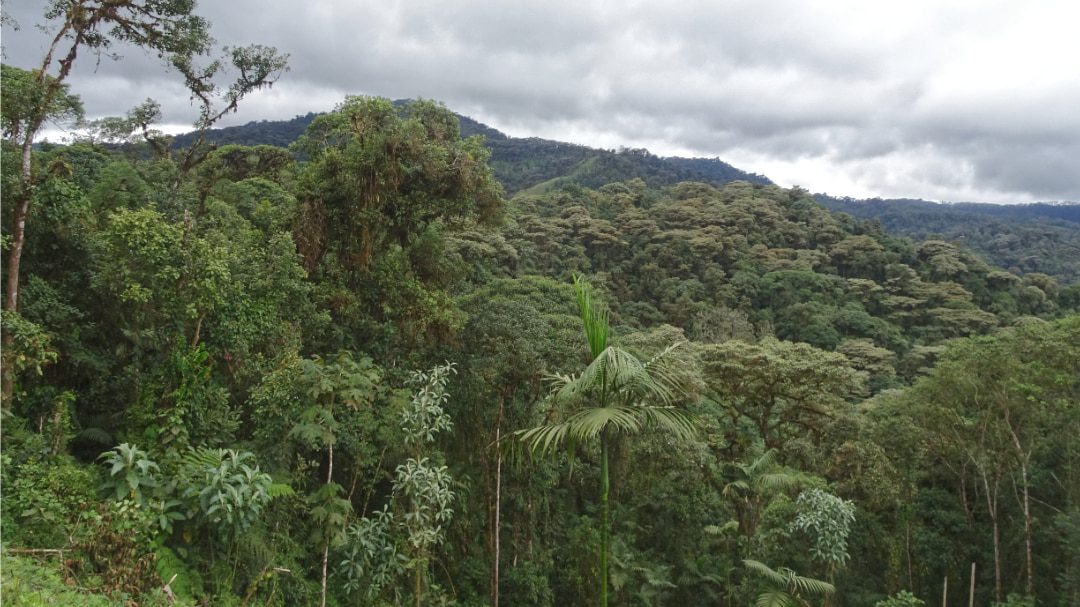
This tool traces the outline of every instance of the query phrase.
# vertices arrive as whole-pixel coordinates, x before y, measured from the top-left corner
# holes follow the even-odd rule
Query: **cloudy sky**
[[[531,0],[309,0],[302,2],[203,0],[197,11],[209,19],[219,46],[263,42],[290,54],[291,70],[271,89],[247,100],[229,124],[329,110],[347,94],[432,98],[514,136],[536,136],[608,148],[645,146],[657,154],[716,157],[785,185],[838,195],[1014,202],[1080,199],[1080,3],[1073,0],[909,0],[904,2],[772,0],[653,1]],[[149,96],[161,101],[167,122],[181,126],[195,115],[177,76],[137,49],[122,49],[120,62],[82,57],[70,85],[83,99],[89,116],[118,115]],[[3,29],[4,62],[26,68],[40,61],[48,38],[38,27],[45,0],[6,0],[3,7],[21,27]]]

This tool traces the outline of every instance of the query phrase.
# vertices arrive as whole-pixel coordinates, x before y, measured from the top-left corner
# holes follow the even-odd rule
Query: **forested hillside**
[[[718,159],[659,157],[641,149],[606,150],[538,138],[519,138],[507,136],[499,131],[465,116],[457,115],[463,137],[482,135],[484,145],[490,152],[489,164],[496,178],[510,195],[529,188],[544,190],[567,185],[576,185],[594,188],[617,181],[642,178],[655,187],[671,185],[681,181],[692,180],[720,184],[740,180],[766,184],[771,182],[763,176],[744,172]],[[214,144],[266,145],[287,146],[299,137],[315,115],[310,114],[288,121],[270,121],[252,122],[242,126],[213,129],[206,132],[205,140]],[[175,137],[172,145],[176,149],[186,148],[198,140],[198,134],[191,133]],[[408,101],[401,100],[393,102],[400,108]]]
[[[4,265],[2,455],[3,594],[12,605],[648,605],[804,605],[910,607],[945,602],[965,606],[973,563],[976,605],[1077,605],[1080,594],[1080,284],[1020,266],[1003,268],[940,236],[914,239],[891,233],[879,222],[827,210],[803,190],[727,178],[719,161],[670,161],[640,151],[604,152],[549,142],[466,136],[456,115],[438,103],[353,97],[310,121],[292,145],[212,145],[197,136],[186,150],[171,148],[145,124],[128,120],[140,149],[107,147],[98,140],[35,147],[26,125],[57,108],[39,104],[48,80],[6,65],[2,173]],[[9,81],[34,94],[11,101]]]
[[[879,220],[884,228],[896,234],[922,240],[932,235],[975,251],[992,264],[1014,272],[1045,273],[1066,284],[1080,280],[1080,203],[1001,205],[966,203],[943,204],[919,200],[858,200],[815,196],[827,208],[848,213],[861,218],[873,218]]]
[[[828,209],[845,212],[861,219],[877,219],[889,233],[919,240],[937,238],[975,252],[992,265],[1016,273],[1043,273],[1066,285],[1080,280],[1080,203],[995,204],[959,203],[944,204],[918,200],[859,200],[815,194],[814,199]],[[767,177],[742,171],[717,159],[660,157],[641,149],[605,150],[537,138],[515,138],[460,114],[462,136],[482,135],[485,147],[491,152],[488,162],[505,192],[511,195],[524,190],[543,192],[576,185],[596,189],[610,183],[641,179],[653,187],[667,187],[683,181],[696,181],[720,186],[737,180],[769,185]],[[205,139],[217,145],[237,144],[288,146],[301,135],[316,114],[310,114],[287,121],[263,121],[208,131]],[[172,145],[180,150],[197,141],[196,133],[177,136]]]

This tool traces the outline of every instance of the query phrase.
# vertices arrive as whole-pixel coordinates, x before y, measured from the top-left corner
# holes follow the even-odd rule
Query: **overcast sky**
[[[197,11],[209,19],[219,46],[263,42],[290,54],[291,70],[272,88],[248,99],[228,125],[331,109],[348,94],[434,99],[513,136],[536,136],[608,148],[645,147],[660,155],[718,157],[744,170],[765,174],[778,183],[836,195],[1014,202],[1080,199],[1080,3],[1074,0],[734,1],[607,2],[586,0],[500,1],[435,0],[309,0],[302,2],[202,0]],[[126,49],[118,62],[81,56],[70,87],[83,98],[89,117],[120,114],[149,96],[162,103],[167,123],[189,124],[196,116],[177,76],[138,50]],[[3,6],[21,27],[3,29],[4,62],[27,68],[40,61],[48,39],[38,28],[45,0],[5,0]]]

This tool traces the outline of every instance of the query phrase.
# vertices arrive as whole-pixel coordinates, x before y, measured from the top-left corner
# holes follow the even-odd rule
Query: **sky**
[[[994,202],[1080,201],[1080,2],[1069,0],[907,0],[903,2],[824,0],[595,1],[591,0],[308,0],[304,2],[201,0],[196,12],[209,20],[218,46],[271,45],[290,55],[290,69],[272,88],[251,96],[222,125],[291,118],[297,115],[330,110],[350,94],[432,99],[515,137],[534,136],[605,148],[644,147],[659,155],[716,157],[746,171],[764,174],[779,184],[839,196]],[[91,116],[120,115],[149,96],[160,102],[170,131],[184,130],[197,116],[178,75],[139,49],[116,47],[120,60],[81,56],[69,82]],[[5,0],[2,7],[20,27],[3,27],[4,62],[26,68],[39,64],[50,38],[40,28],[45,0]]]

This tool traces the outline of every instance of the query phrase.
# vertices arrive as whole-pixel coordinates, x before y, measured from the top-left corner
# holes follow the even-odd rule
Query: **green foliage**
[[[57,567],[37,562],[33,558],[14,556],[6,553],[2,556],[4,573],[2,587],[5,605],[16,607],[44,607],[50,605],[79,605],[85,607],[117,607],[124,605],[122,601],[112,600],[100,594],[95,594],[89,589],[69,586],[57,572]]]
[[[793,570],[782,567],[775,570],[758,561],[747,559],[742,562],[747,570],[765,581],[772,589],[759,595],[755,604],[759,607],[785,607],[794,606],[809,607],[809,597],[829,595],[835,593],[835,588],[832,584],[819,580],[798,575]]]
[[[341,559],[336,573],[344,578],[343,587],[347,594],[363,596],[367,601],[373,601],[387,588],[392,588],[396,578],[407,570],[408,558],[398,550],[395,540],[396,522],[392,513],[386,508],[356,521],[346,529]]]
[[[594,604],[599,593],[617,604],[812,604],[868,605],[901,588],[932,597],[970,561],[980,562],[976,601],[995,600],[994,555],[1002,562],[1001,595],[1028,591],[1026,548],[1031,545],[1032,593],[1040,605],[1077,603],[1078,403],[1075,287],[1024,262],[994,269],[950,238],[912,241],[887,234],[878,224],[824,211],[803,190],[726,180],[720,163],[659,159],[635,149],[609,153],[509,138],[458,118],[437,104],[350,98],[333,114],[317,118],[293,151],[263,146],[203,147],[198,134],[171,143],[154,130],[159,111],[153,101],[101,126],[117,137],[147,142],[114,150],[90,142],[33,149],[33,237],[27,242],[19,312],[3,314],[16,393],[3,418],[4,542],[8,548],[64,548],[65,603],[92,602],[84,587],[147,605],[161,602],[164,581],[184,601],[240,605],[314,604],[321,599],[325,561],[327,604],[489,604],[548,606]],[[272,51],[250,47],[233,55],[258,79],[281,67]],[[205,121],[246,93],[225,84],[197,99]],[[4,199],[20,194],[17,150],[4,143]],[[517,189],[553,179],[503,205],[496,175]],[[211,73],[191,60],[177,67],[199,88]],[[793,569],[825,578],[844,591],[834,593]],[[539,454],[528,466],[502,449]],[[461,133],[485,133],[495,173],[482,143]],[[738,564],[747,557],[792,569]],[[675,183],[693,173],[702,183]]]
[[[143,506],[160,486],[161,469],[157,463],[150,459],[147,453],[128,443],[122,443],[110,451],[103,453],[99,458],[108,469],[108,476],[103,488],[116,500],[130,499]]]
[[[255,457],[252,453],[221,449],[216,450],[191,451],[185,458],[185,474],[188,483],[182,495],[184,499],[189,500],[189,518],[210,526],[219,536],[236,537],[245,532],[256,522],[271,498],[269,491],[272,483],[271,477],[254,464]]]
[[[819,489],[810,489],[799,494],[796,502],[798,514],[792,524],[792,528],[809,534],[813,540],[811,554],[817,559],[825,562],[832,568],[844,565],[850,556],[848,551],[847,540],[855,519],[855,507],[853,503]]]
[[[11,336],[13,349],[15,353],[6,364],[10,364],[16,374],[28,370],[32,370],[40,376],[43,372],[43,367],[58,360],[58,354],[53,345],[53,336],[47,332],[40,326],[27,320],[16,312],[4,310],[0,318],[4,333]]]
[[[1032,607],[1036,604],[1034,596],[1025,596],[1010,593],[1004,602],[996,603],[995,607]]]
[[[42,76],[39,72],[26,70],[5,64],[0,66],[2,77],[0,85],[4,92],[0,106],[0,121],[5,139],[18,144],[22,143],[21,139],[34,122],[43,119],[53,120],[60,124],[69,124],[81,119],[83,115],[82,103],[78,96],[71,93],[68,84],[59,82],[51,75]]]
[[[923,607],[926,603],[906,590],[903,590],[891,596],[876,603],[874,607]]]
[[[351,97],[330,114],[317,117],[294,148],[309,158],[299,175],[301,205],[297,241],[307,269],[335,286],[323,295],[330,299],[338,320],[360,330],[365,338],[384,340],[383,330],[398,331],[395,342],[413,343],[456,326],[457,322],[443,288],[450,282],[442,265],[429,263],[441,248],[443,228],[495,221],[501,210],[501,193],[484,161],[487,154],[477,139],[460,140],[456,119],[443,107],[430,102],[413,102],[398,112],[388,100]]]
[[[416,553],[421,554],[444,540],[443,527],[453,516],[453,510],[450,506],[454,499],[454,492],[450,489],[452,480],[446,466],[434,466],[427,457],[417,460],[411,458],[395,469],[394,491],[402,497],[408,505],[404,517],[404,525],[408,531],[408,542]]]
[[[15,465],[6,451],[4,457],[4,536],[6,542],[38,548],[53,548],[66,545],[85,510],[94,502],[97,479],[92,470],[79,466],[68,457],[45,457],[34,455],[24,462]],[[11,442],[5,441],[5,451],[11,448]],[[13,422],[5,421],[5,427]]]
[[[452,426],[450,417],[443,408],[449,396],[446,390],[450,375],[457,372],[452,363],[434,366],[430,371],[416,371],[411,377],[411,382],[414,387],[409,406],[402,411],[402,429],[405,435],[406,446],[412,443],[432,443],[436,433],[450,430]]]

